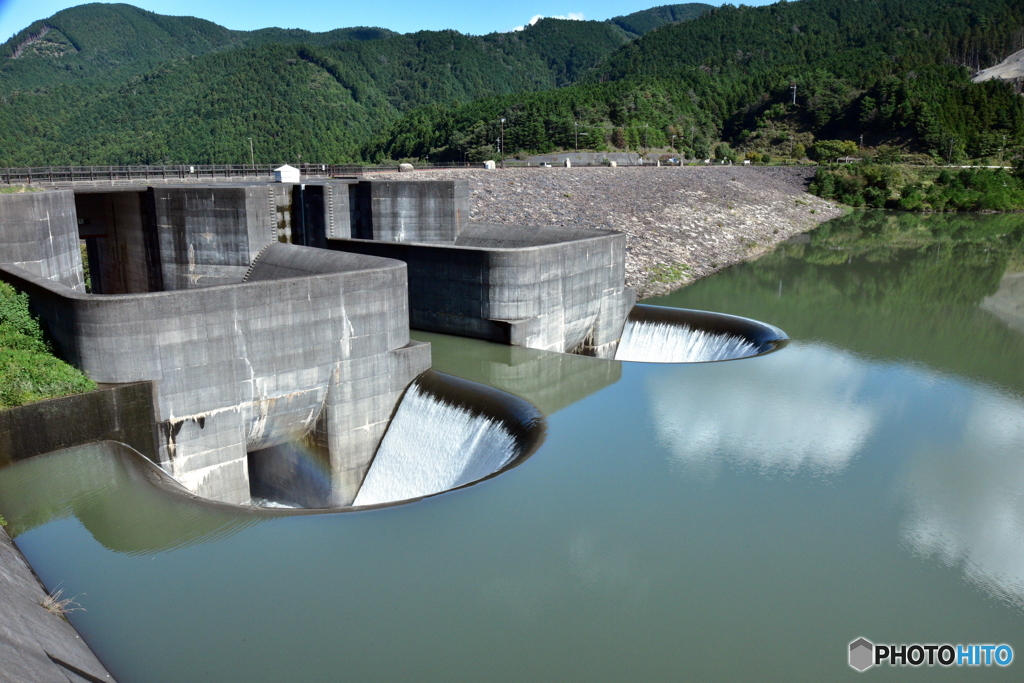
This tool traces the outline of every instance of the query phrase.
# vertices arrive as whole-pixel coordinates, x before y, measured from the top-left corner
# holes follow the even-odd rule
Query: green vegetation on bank
[[[39,400],[80,393],[95,389],[95,384],[76,369],[55,357],[43,334],[38,322],[29,312],[27,294],[19,293],[6,283],[0,283],[0,408],[12,407]]]
[[[886,208],[910,211],[1024,211],[1024,173],[1010,169],[964,168],[921,168],[862,162],[851,164],[820,166],[810,188],[812,193],[826,199],[832,199],[854,207]]]

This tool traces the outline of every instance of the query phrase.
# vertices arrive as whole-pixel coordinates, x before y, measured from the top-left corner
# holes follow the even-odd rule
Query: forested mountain
[[[344,40],[369,40],[398,35],[382,28],[349,28],[320,33],[294,29],[269,28],[251,32],[230,30],[211,22],[193,17],[165,16],[124,4],[107,4],[93,3],[64,10],[47,19],[35,22],[0,46],[0,91],[9,92],[77,81],[86,81],[93,85],[119,83],[134,75],[144,73],[169,60],[197,56],[239,47],[273,43],[325,45]]]
[[[636,12],[628,15],[614,17],[606,21],[619,27],[631,38],[635,38],[666,24],[691,20],[696,18],[708,10],[713,9],[712,5],[700,3],[689,3],[685,4],[665,5]]]
[[[995,154],[1004,147],[1018,150],[1024,141],[1024,103],[1006,83],[971,84],[972,71],[992,65],[1024,46],[1024,4],[1017,0],[805,0],[761,7],[723,6],[688,22],[663,26],[623,46],[584,78],[588,83],[561,90],[555,99],[546,93],[526,94],[516,99],[494,98],[455,107],[436,107],[413,112],[377,137],[364,152],[372,158],[421,155],[457,158],[468,150],[484,151],[493,137],[489,121],[496,116],[509,118],[507,150],[549,151],[567,147],[566,129],[587,125],[586,147],[591,149],[660,147],[671,144],[701,156],[711,154],[715,142],[723,138],[742,148],[787,155],[821,137],[896,143],[949,160]]]
[[[455,105],[486,96],[539,91],[573,84],[630,38],[613,22],[544,19],[520,32],[470,36],[451,31],[398,34],[381,29],[353,28],[321,33],[293,30],[232,31],[199,18],[162,16],[127,5],[90,4],[62,11],[25,29],[0,48],[0,165],[143,163],[239,163],[248,160],[248,137],[252,137],[260,160],[353,160],[370,137],[410,109],[425,104]],[[660,25],[675,20],[672,7],[655,9],[644,25]]]
[[[199,19],[161,16],[126,5],[83,5],[34,24],[0,48],[0,165],[143,163],[240,163],[248,160],[248,138],[252,136],[258,161],[341,161],[428,157],[433,160],[483,159],[494,156],[500,118],[505,118],[505,151],[527,153],[579,147],[593,150],[675,148],[694,155],[732,154],[722,140],[741,150],[800,156],[818,140],[863,140],[870,146],[886,143],[947,160],[1014,154],[1024,145],[1024,102],[1005,82],[970,83],[971,74],[1024,47],[1024,4],[1019,0],[801,0],[760,7],[668,5],[601,22],[545,19],[519,32],[469,36],[450,31],[397,34],[381,29],[341,29],[325,33],[290,30],[233,31]]]

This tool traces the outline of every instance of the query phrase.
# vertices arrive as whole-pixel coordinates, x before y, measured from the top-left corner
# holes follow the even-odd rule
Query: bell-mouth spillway
[[[356,509],[409,502],[476,483],[523,463],[542,444],[546,432],[544,415],[529,402],[501,390],[450,375],[428,370],[417,377],[407,388],[350,505],[338,506],[333,497],[331,475],[325,456],[308,442],[286,443],[248,455],[252,501],[264,507]]]
[[[617,361],[657,363],[680,363],[713,362],[742,359],[766,354],[782,348],[788,340],[788,336],[780,329],[772,325],[748,318],[715,312],[637,304],[629,313],[615,355]]]

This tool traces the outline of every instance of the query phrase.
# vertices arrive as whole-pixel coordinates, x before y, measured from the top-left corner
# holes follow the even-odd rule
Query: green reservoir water
[[[777,352],[753,359],[693,365],[623,363],[525,350],[432,334],[435,369],[500,387],[530,400],[548,415],[546,442],[523,464],[477,485],[401,506],[371,511],[284,516],[201,505],[153,486],[144,469],[96,448],[34,459],[0,471],[0,510],[42,581],[82,604],[70,618],[121,683],[272,681],[812,681],[856,679],[847,662],[847,644],[861,635],[876,643],[1007,643],[1017,654],[1011,666],[870,670],[872,680],[1021,680],[1024,662],[1024,216],[925,217],[872,213],[836,220],[755,262],[735,267],[652,303],[741,314],[780,326],[793,340]]]

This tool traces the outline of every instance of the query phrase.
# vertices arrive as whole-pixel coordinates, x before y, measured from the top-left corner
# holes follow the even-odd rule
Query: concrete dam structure
[[[404,390],[430,364],[429,346],[409,341],[406,269],[400,262],[279,243],[280,226],[272,223],[267,196],[282,188],[265,186],[244,188],[161,188],[140,192],[108,193],[105,216],[98,211],[105,202],[86,196],[84,216],[76,214],[76,198],[70,190],[4,196],[1,205],[21,220],[5,220],[6,237],[0,277],[27,293],[60,354],[101,383],[155,382],[158,462],[192,492],[219,501],[241,503],[249,501],[248,454],[308,433],[329,452],[334,504],[351,503]],[[85,294],[78,243],[80,227],[110,253],[142,252],[144,268],[134,259],[108,259],[98,281],[101,290],[130,293]],[[149,199],[149,211],[134,211]]]
[[[622,360],[685,362],[740,357],[762,352],[786,336],[771,326],[725,324],[713,314],[691,315],[687,324],[655,324],[624,283],[625,236],[611,231],[471,223],[468,184],[464,181],[324,181],[315,182],[97,187],[0,195],[0,277],[26,293],[60,354],[99,383],[153,382],[156,462],[192,492],[222,502],[243,503],[281,471],[281,460],[297,443],[314,456],[326,478],[313,497],[319,505],[352,505],[411,384],[430,367],[430,346],[410,341],[409,328],[487,339],[526,348],[614,358],[624,329],[632,350]],[[712,335],[694,356],[688,325]],[[511,460],[495,450],[481,459],[499,469]],[[716,330],[740,335],[721,350]],[[690,349],[689,354],[663,355],[663,348]],[[87,253],[88,293],[80,243]]]

